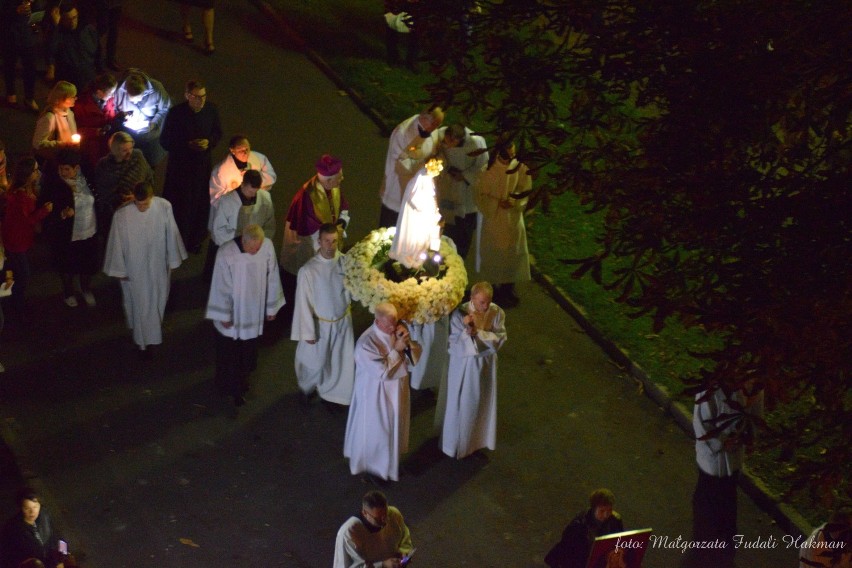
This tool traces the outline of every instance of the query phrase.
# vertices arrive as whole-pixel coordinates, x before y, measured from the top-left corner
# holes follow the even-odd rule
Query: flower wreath
[[[392,227],[374,230],[351,248],[343,258],[344,284],[354,299],[374,313],[376,304],[390,301],[397,309],[399,319],[420,323],[432,323],[450,313],[461,302],[467,282],[467,275],[462,258],[457,254],[453,242],[445,236],[441,238],[440,254],[443,258],[440,275],[436,277],[426,276],[409,277],[401,282],[390,281],[380,268],[386,259],[396,228]]]

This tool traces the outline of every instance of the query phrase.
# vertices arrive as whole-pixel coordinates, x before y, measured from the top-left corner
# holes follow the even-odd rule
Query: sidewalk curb
[[[691,411],[680,402],[673,400],[666,388],[654,382],[640,366],[632,361],[628,353],[606,337],[590,322],[583,307],[576,303],[548,276],[540,271],[535,265],[530,265],[533,277],[603,350],[614,361],[625,369],[628,374],[642,384],[644,393],[669,414],[679,426],[690,438],[694,438]],[[346,92],[360,110],[378,126],[383,136],[388,136],[392,131],[383,116],[365,102],[359,93],[347,84],[318,53],[311,49],[297,31],[291,27],[284,17],[265,0],[250,0],[256,7],[278,25],[290,41],[294,44],[340,89]],[[739,484],[742,490],[761,508],[765,511],[789,534],[808,537],[814,529],[807,520],[792,507],[782,502],[780,497],[771,492],[761,480],[749,471],[747,467],[743,467]]]
[[[642,368],[630,358],[627,352],[606,337],[592,324],[583,308],[575,302],[549,277],[532,264],[531,270],[534,280],[548,292],[551,296],[607,354],[610,358],[623,368],[629,375],[641,383],[644,393],[670,415],[678,425],[690,438],[694,438],[691,411],[682,403],[673,399],[665,387],[654,382]],[[744,465],[739,481],[740,488],[762,509],[768,513],[784,531],[795,536],[802,535],[806,538],[814,529],[807,520],[792,507],[786,504],[764,484],[762,480],[753,474]]]

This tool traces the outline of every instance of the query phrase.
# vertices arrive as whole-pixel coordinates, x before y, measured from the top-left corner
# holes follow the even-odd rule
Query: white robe
[[[385,207],[397,212],[401,211],[403,193],[408,183],[431,155],[434,149],[434,139],[430,136],[426,138],[421,138],[418,131],[419,119],[419,114],[407,119],[398,125],[391,134],[386,159],[383,182],[380,192],[382,203]]]
[[[418,390],[425,389],[436,389],[446,381],[448,365],[448,353],[447,349],[449,329],[449,317],[445,316],[434,322],[423,324],[413,323],[409,324],[412,339],[420,344],[422,348],[421,359],[410,369],[410,381],[411,387]]]
[[[187,254],[173,216],[171,203],[164,199],[154,196],[148,211],[142,212],[131,202],[116,211],[112,224],[106,249],[103,271],[109,276],[121,278],[123,305],[128,325],[133,331],[134,342],[140,347],[162,344],[162,320],[170,289],[170,271],[180,266]]]
[[[244,211],[239,192],[233,191],[221,198],[215,210],[212,225],[212,237],[217,246],[221,246],[228,241],[238,236],[246,225],[257,224],[263,228],[265,237],[272,239],[274,237],[276,223],[273,203],[269,191],[257,191],[255,204],[250,207],[246,206]]]
[[[266,238],[256,254],[242,253],[235,241],[228,241],[217,252],[205,318],[213,321],[215,327],[220,334],[226,337],[243,340],[252,339],[262,335],[264,323],[267,316],[274,316],[285,303],[273,245],[270,239]],[[224,328],[222,322],[230,322],[234,324],[229,328]]]
[[[353,568],[380,567],[383,560],[396,557],[400,554],[408,554],[412,549],[412,545],[410,533],[399,510],[391,505],[387,507],[387,523],[381,530],[374,532],[369,531],[363,521],[357,517],[351,517],[340,527],[336,538],[333,568]]]
[[[410,398],[407,361],[405,356],[392,349],[394,337],[380,330],[375,323],[360,336],[355,347],[355,384],[347,422],[344,444],[344,456],[349,458],[351,474],[369,472],[385,479],[397,480],[400,455],[406,452],[408,448],[410,417]]]
[[[532,182],[525,165],[513,160],[508,164],[503,164],[498,160],[482,174],[476,188],[478,206],[480,211],[478,247],[476,257],[476,269],[480,279],[499,284],[515,283],[530,280],[530,267],[524,216],[527,198],[516,199],[509,196],[514,193],[523,193],[531,188]],[[512,207],[502,208],[499,203],[508,199]],[[517,171],[508,175],[506,171],[518,167]]]
[[[425,259],[420,256],[427,251],[440,249],[440,230],[439,223],[441,218],[436,201],[434,178],[428,174],[424,166],[408,184],[402,201],[403,207],[397,220],[396,230],[388,256],[409,268],[419,268]]]
[[[351,297],[343,282],[342,255],[337,251],[334,259],[327,259],[318,253],[300,269],[298,274],[293,317],[291,328],[291,339],[299,342],[295,353],[295,371],[300,390],[306,394],[316,390],[322,399],[338,404],[350,405],[354,383],[354,335],[350,310]],[[310,344],[313,339],[316,343]]]
[[[450,319],[449,354],[449,369],[446,383],[441,387],[436,408],[435,426],[440,432],[440,445],[443,452],[452,457],[463,458],[482,448],[496,449],[497,352],[506,340],[505,315],[502,309],[492,302],[486,317],[488,323],[480,328],[475,338],[466,333],[463,318],[471,307],[467,302],[453,312]]]
[[[477,204],[474,189],[480,176],[488,164],[487,143],[483,137],[474,134],[469,128],[465,128],[465,139],[461,144],[452,148],[444,147],[442,143],[448,127],[443,127],[432,133],[433,144],[436,149],[436,157],[443,160],[443,170],[436,180],[436,185],[440,211],[448,224],[452,224],[455,216],[460,217],[477,212]],[[456,169],[464,178],[458,181],[450,175],[450,169]]]
[[[230,153],[212,170],[209,186],[211,208],[208,229],[213,231],[212,222],[219,199],[242,184],[244,171],[239,170]],[[277,178],[276,172],[265,155],[250,150],[247,169],[260,171],[262,179],[261,189],[269,191]]]

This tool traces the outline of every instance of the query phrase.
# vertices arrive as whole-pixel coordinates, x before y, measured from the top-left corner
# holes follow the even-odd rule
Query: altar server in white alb
[[[530,281],[530,267],[524,216],[532,181],[527,166],[515,160],[515,144],[499,147],[495,157],[477,183],[477,200],[480,213],[480,235],[476,259],[476,267],[479,277],[494,283],[495,291],[495,301],[507,308],[516,306],[519,302],[514,290],[515,283]]]
[[[398,321],[396,307],[389,303],[381,303],[376,306],[374,324],[359,337],[355,347],[356,378],[352,401],[349,411],[344,444],[344,456],[350,459],[350,469],[353,475],[365,472],[386,479],[397,481],[400,456],[408,450],[410,411],[408,364],[416,364],[420,356],[420,346],[411,340],[407,328]]]
[[[451,314],[449,344],[449,369],[446,384],[441,388],[436,409],[436,428],[440,433],[440,447],[446,455],[461,459],[483,448],[496,449],[497,377],[497,353],[507,339],[505,327],[505,314],[500,307],[492,303],[493,289],[488,282],[480,282],[471,287],[471,301],[460,306]]]
[[[260,225],[264,231],[266,238],[273,239],[275,230],[275,218],[274,207],[269,191],[261,191],[262,179],[261,173],[255,170],[251,170],[246,173],[240,186],[234,191],[228,193],[220,199],[214,216],[212,236],[215,244],[220,247],[240,234],[244,228],[250,224]]]
[[[284,299],[273,245],[259,225],[249,224],[243,230],[241,236],[229,241],[218,249],[205,318],[212,320],[216,331],[216,385],[222,395],[233,396],[235,407],[245,404],[244,394],[248,389],[248,376],[257,366],[257,338],[262,335],[265,321],[272,321],[284,303]]]
[[[149,346],[162,344],[162,321],[170,289],[170,272],[180,266],[188,256],[173,216],[171,204],[167,200],[153,196],[153,187],[143,181],[135,186],[133,192],[133,201],[117,210],[114,216],[107,244],[103,271],[108,275],[120,279],[127,325],[133,330],[133,338],[143,359],[151,358]]]
[[[441,107],[433,107],[409,118],[398,125],[391,134],[386,158],[383,182],[380,191],[382,202],[379,227],[396,227],[397,218],[403,207],[403,194],[408,183],[415,175],[434,152],[434,140],[430,134],[440,126],[445,116]]]
[[[299,388],[307,400],[316,392],[324,401],[347,406],[351,401],[355,375],[354,358],[354,335],[350,310],[351,297],[343,282],[342,256],[338,249],[339,232],[336,224],[326,223],[319,227],[319,252],[299,269],[295,299],[295,305],[291,329],[291,339],[299,342],[295,353],[295,370]]]

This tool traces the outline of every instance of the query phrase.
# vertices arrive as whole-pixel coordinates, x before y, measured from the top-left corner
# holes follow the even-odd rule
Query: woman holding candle
[[[77,129],[74,113],[72,109],[77,99],[77,89],[72,83],[65,81],[58,81],[48,94],[46,107],[37,120],[32,142],[32,146],[36,154],[43,161],[51,158],[60,147],[79,147],[80,140]]]

